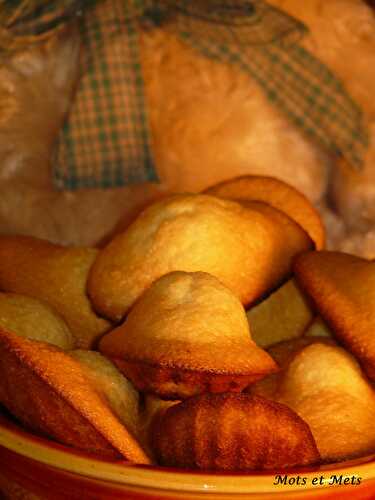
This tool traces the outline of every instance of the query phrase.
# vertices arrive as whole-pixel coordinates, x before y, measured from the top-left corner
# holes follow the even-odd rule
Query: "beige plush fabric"
[[[270,0],[275,4],[305,22],[311,30],[303,44],[340,76],[354,97],[364,109],[370,126],[371,143],[363,173],[354,174],[344,166],[332,168],[332,160],[321,150],[311,143],[267,102],[258,86],[245,75],[224,64],[205,59],[171,35],[156,31],[146,32],[140,41],[156,166],[162,181],[161,185],[139,185],[110,190],[84,190],[74,193],[53,191],[50,180],[50,169],[53,158],[54,141],[68,108],[77,79],[79,42],[74,30],[15,55],[11,60],[1,60],[0,79],[0,233],[27,234],[49,239],[54,242],[81,245],[97,244],[128,224],[145,205],[171,191],[202,190],[219,181],[243,174],[264,174],[278,177],[298,188],[312,201],[321,203],[326,196],[328,179],[331,171],[333,191],[329,195],[346,226],[341,237],[333,239],[335,248],[348,247],[353,229],[362,231],[355,235],[354,252],[373,256],[374,238],[370,233],[374,219],[374,168],[375,108],[371,96],[375,70],[375,15],[362,0],[310,0],[306,3],[298,0]]]

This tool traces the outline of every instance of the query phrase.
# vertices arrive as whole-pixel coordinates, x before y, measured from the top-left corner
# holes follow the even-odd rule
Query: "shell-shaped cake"
[[[243,304],[251,303],[281,283],[291,272],[292,260],[297,254],[312,248],[313,244],[306,232],[294,221],[275,209],[256,206],[245,207],[236,202],[205,195],[186,194],[170,196],[148,207],[125,232],[118,235],[99,253],[91,269],[88,282],[88,292],[94,306],[99,313],[116,321],[121,320],[139,297],[156,279],[172,271],[206,272],[215,276],[235,294]]]
[[[136,463],[151,463],[149,458],[137,440],[133,428],[128,428],[120,422],[111,406],[102,385],[99,389],[88,372],[87,366],[82,364],[64,351],[48,343],[26,339],[10,332],[0,330],[0,402],[21,422],[30,430],[69,446],[90,452],[99,456],[116,459],[125,458]],[[112,378],[112,386],[116,386],[118,377]],[[131,402],[134,389],[126,401]]]
[[[217,470],[252,470],[273,469],[315,464],[320,458],[314,439],[308,426],[297,414],[286,406],[263,398],[246,394],[206,394],[200,395],[168,408],[154,424],[153,448],[159,461],[162,465]]]
[[[100,343],[100,350],[114,361],[119,368],[136,386],[140,390],[173,399],[182,399],[204,391],[214,392],[239,391],[243,389],[249,384],[276,370],[276,365],[270,356],[252,341],[245,311],[239,299],[216,278],[206,273],[173,272],[157,280],[142,296],[130,312],[124,324],[103,337]]]
[[[62,316],[75,338],[76,347],[85,349],[92,348],[98,338],[110,328],[111,324],[96,314],[86,294],[86,283],[89,270],[96,257],[98,251],[93,248],[64,247],[35,237],[18,236],[0,236],[0,290],[5,292],[26,295],[42,301],[46,303]]]
[[[304,228],[314,242],[317,250],[323,248],[325,241],[325,230],[319,214],[310,201],[299,191],[292,186],[277,178],[264,176],[249,175],[231,179],[215,185],[204,191],[207,193],[221,198],[230,199],[238,201],[259,201],[264,202],[281,211],[297,222],[300,226]]]

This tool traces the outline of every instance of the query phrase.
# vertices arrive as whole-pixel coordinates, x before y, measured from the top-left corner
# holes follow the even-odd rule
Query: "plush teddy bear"
[[[305,46],[338,75],[352,96],[363,110],[369,133],[369,145],[362,170],[355,170],[342,159],[334,162],[326,192],[326,201],[333,209],[332,213],[322,209],[332,237],[332,245],[345,251],[361,254],[370,258],[375,257],[375,105],[372,93],[375,72],[375,3],[358,0],[332,0],[328,2],[321,0],[310,0],[304,3],[293,0],[271,0],[273,4],[285,10],[305,23],[310,27],[310,35],[304,39]]]
[[[375,155],[375,105],[371,95],[375,72],[375,19],[373,9],[361,0],[309,0],[303,3],[298,0],[271,0],[270,3],[302,21],[310,30],[300,43],[324,63],[342,80],[350,94],[363,110],[370,133],[370,143],[362,170],[355,170],[343,160],[335,158],[298,128],[267,99],[261,87],[247,74],[229,64],[206,57],[163,28],[142,31],[140,38],[140,51],[153,154],[160,183],[145,183],[110,189],[82,189],[75,192],[55,191],[51,179],[51,172],[59,129],[67,115],[79,80],[79,35],[73,25],[53,38],[3,58],[0,69],[0,107],[2,111],[0,125],[0,231],[4,233],[22,233],[46,238],[56,242],[81,245],[96,245],[130,221],[147,203],[173,191],[200,191],[220,181],[241,175],[260,174],[275,176],[297,187],[320,209],[327,222],[330,235],[330,245],[372,256],[372,229],[375,218],[375,173],[371,172]],[[111,8],[122,0],[105,0],[99,8]],[[113,47],[122,43],[121,37],[113,40]]]

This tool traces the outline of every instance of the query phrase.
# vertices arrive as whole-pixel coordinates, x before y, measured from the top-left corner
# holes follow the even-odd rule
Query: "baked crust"
[[[116,236],[98,255],[91,269],[88,282],[88,292],[95,307],[100,313],[116,321],[120,321],[146,289],[158,278],[172,271],[207,272],[215,276],[246,304],[251,303],[280,284],[290,274],[293,257],[301,252],[312,248],[312,242],[303,229],[281,213],[270,208],[266,211],[258,206],[245,207],[238,203],[206,195],[187,194],[171,196],[148,207],[125,232]]]
[[[240,201],[257,201],[264,202],[283,212],[300,225],[309,235],[314,242],[317,250],[322,249],[325,243],[325,232],[323,224],[317,211],[307,198],[299,191],[292,186],[281,180],[273,177],[249,175],[228,180],[212,186],[205,191],[205,193],[223,198]]]
[[[130,312],[125,323],[102,338],[99,346],[101,351],[115,362],[120,369],[141,390],[155,393],[163,397],[174,398],[185,398],[206,390],[221,391],[231,390],[236,391],[242,390],[248,384],[276,370],[277,367],[270,356],[252,341],[245,310],[236,296],[214,277],[206,273],[188,273],[176,271],[159,278],[142,296]]]
[[[76,347],[86,349],[91,348],[97,339],[111,327],[110,323],[96,314],[86,294],[86,281],[89,270],[97,255],[97,250],[92,248],[77,248],[60,246],[41,239],[25,236],[0,236],[0,290],[29,296],[44,301],[59,313],[65,321],[76,339]]]
[[[373,333],[375,329],[375,263],[352,255],[338,252],[321,251],[306,253],[296,260],[294,267],[297,279],[303,289],[312,300],[319,313],[330,328],[335,337],[358,359],[369,378],[375,381],[375,337]]]
[[[317,342],[304,348],[295,354],[288,367],[284,372],[277,393],[277,400],[287,405],[295,411],[310,427],[323,460],[328,463],[361,457],[374,453],[375,449],[375,430],[374,426],[375,412],[375,397],[373,388],[364,375],[355,359],[345,350],[329,343],[324,338],[325,342]]]
[[[293,277],[265,299],[247,311],[247,315],[254,341],[263,348],[266,348],[280,342],[300,337],[315,317],[307,299],[298,286]]]
[[[153,431],[153,447],[155,454],[162,465],[213,470],[251,470],[276,469],[315,464],[319,462],[320,458],[314,439],[308,426],[296,413],[284,405],[246,394],[230,394],[202,394],[170,407],[155,420]]]
[[[27,338],[46,342],[55,345],[63,350],[70,350],[75,348],[75,339],[64,320],[46,303],[28,296],[10,293],[0,293],[0,328],[16,333],[21,336]]]
[[[274,400],[277,400],[278,392],[284,376],[290,364],[299,352],[301,351],[311,344],[322,344],[336,345],[331,339],[324,337],[301,337],[296,339],[285,341],[275,344],[266,350],[279,366],[279,371],[264,378],[258,382],[248,387],[247,391],[251,394]]]
[[[135,463],[151,463],[149,459],[135,439],[113,414],[106,401],[93,387],[80,364],[66,353],[56,347],[43,342],[33,341],[19,337],[15,334],[0,329],[0,401],[27,427],[47,437],[51,437],[64,444],[91,452],[102,457],[119,458],[124,457]]]
[[[133,362],[114,358],[112,360],[123,374],[132,381],[139,391],[148,393],[157,394],[162,398],[169,399],[185,399],[198,394],[206,392],[214,393],[231,392],[240,392],[245,389],[248,385],[253,383],[265,376],[264,371],[260,373],[240,374],[242,373],[218,373],[200,370],[191,370],[178,367],[167,367],[155,365],[137,361]]]

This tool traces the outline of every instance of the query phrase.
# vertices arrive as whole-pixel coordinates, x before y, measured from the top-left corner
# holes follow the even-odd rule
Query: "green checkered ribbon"
[[[164,1],[164,23],[159,22],[163,17],[162,2],[156,4],[154,18],[167,29],[177,34],[186,42],[206,56],[234,65],[250,75],[261,87],[270,101],[276,106],[298,127],[333,154],[342,156],[354,167],[361,167],[368,144],[368,135],[360,108],[352,99],[341,82],[324,64],[301,46],[298,41],[307,31],[305,26],[290,16],[260,0],[245,1],[239,0],[216,2],[217,10],[211,8],[213,1],[191,2],[184,0]]]
[[[62,189],[74,189],[85,187],[115,187],[130,183],[156,179],[151,153],[150,139],[143,87],[138,38],[140,31],[158,26],[173,33],[204,55],[233,65],[250,75],[261,87],[270,101],[304,132],[335,155],[343,156],[354,167],[360,167],[368,144],[367,131],[364,125],[361,111],[332,72],[298,43],[307,30],[301,23],[262,0],[201,0],[194,2],[186,0],[83,0],[85,9],[92,4],[81,18],[81,32],[85,49],[80,84],[66,124],[61,134],[54,171],[55,184]],[[43,22],[50,26],[61,16],[61,7],[65,6],[65,15],[73,9],[82,9],[82,2],[63,0],[49,3],[49,8],[43,11]],[[32,16],[28,15],[28,33],[32,32]]]
[[[139,49],[139,32],[134,16],[138,17],[135,8],[126,9],[123,0],[113,0],[104,2],[99,2],[81,18],[81,35],[84,48],[80,83],[70,110],[69,118],[61,131],[53,173],[55,185],[59,188],[74,190],[78,188],[101,187],[108,188],[157,179],[151,155],[150,135],[146,109]]]

